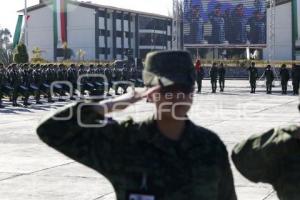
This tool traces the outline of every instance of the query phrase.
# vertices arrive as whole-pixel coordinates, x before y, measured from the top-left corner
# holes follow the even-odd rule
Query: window
[[[110,48],[99,48],[99,53],[102,54],[110,54]]]
[[[140,29],[144,29],[157,30],[161,30],[166,31],[167,29],[167,24],[168,22],[166,20],[156,19],[148,17],[140,17],[139,19],[139,23]]]
[[[101,29],[100,32],[100,36],[105,36],[109,37],[110,35],[110,31],[109,30],[105,30]]]
[[[166,46],[167,40],[167,39],[166,35],[161,34],[149,33],[144,33],[140,34],[140,45],[149,46]]]

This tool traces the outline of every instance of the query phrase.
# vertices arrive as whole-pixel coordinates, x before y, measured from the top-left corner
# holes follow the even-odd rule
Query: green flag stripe
[[[19,44],[21,33],[23,21],[23,15],[19,15],[18,18],[16,27],[13,40],[13,48],[14,48]]]
[[[54,47],[56,50],[57,46],[58,37],[57,26],[58,22],[57,21],[57,9],[56,0],[53,0],[53,24],[54,40]]]

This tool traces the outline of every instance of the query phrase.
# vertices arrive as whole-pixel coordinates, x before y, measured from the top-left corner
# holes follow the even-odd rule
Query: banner
[[[54,37],[54,41],[57,47],[61,48],[67,41],[67,34],[66,25],[67,27],[66,20],[66,1],[68,0],[53,0],[53,23]]]
[[[266,46],[266,0],[184,0],[184,45],[211,46],[228,46],[232,45],[236,46],[238,45],[249,46]]]

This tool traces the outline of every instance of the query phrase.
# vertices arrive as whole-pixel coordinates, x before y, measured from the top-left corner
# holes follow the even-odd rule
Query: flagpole
[[[25,24],[24,37],[26,47],[28,48],[28,30],[27,15],[27,0],[25,0],[25,4],[24,15]]]

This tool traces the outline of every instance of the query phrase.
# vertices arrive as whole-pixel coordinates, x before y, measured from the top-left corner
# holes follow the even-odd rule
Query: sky
[[[94,3],[113,6],[129,9],[160,14],[164,15],[168,15],[172,10],[172,0],[86,0]],[[18,15],[17,11],[23,9],[25,4],[25,0],[0,0],[1,4],[0,9],[0,28],[7,28],[11,31],[12,35],[13,35],[17,21],[17,17]],[[28,7],[39,3],[39,0],[27,0]]]

